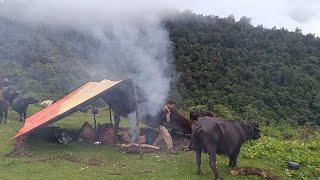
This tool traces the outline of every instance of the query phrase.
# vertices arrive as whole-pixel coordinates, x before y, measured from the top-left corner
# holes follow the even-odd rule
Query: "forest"
[[[312,34],[302,34],[300,28],[292,32],[282,28],[265,28],[261,25],[253,26],[250,22],[250,18],[244,17],[237,21],[233,16],[223,18],[216,16],[205,16],[186,11],[172,17],[166,18],[162,21],[164,27],[168,30],[170,39],[172,43],[172,56],[175,72],[170,73],[172,79],[169,99],[175,101],[178,107],[186,110],[196,107],[212,111],[218,116],[235,119],[256,120],[266,123],[295,124],[310,123],[320,125],[320,38]],[[0,31],[0,72],[8,77],[14,86],[25,95],[32,95],[44,100],[48,98],[57,98],[90,79],[85,67],[95,62],[90,51],[99,44],[85,34],[81,34],[72,30],[57,31],[45,26],[30,26],[18,23],[8,19],[0,18]]]

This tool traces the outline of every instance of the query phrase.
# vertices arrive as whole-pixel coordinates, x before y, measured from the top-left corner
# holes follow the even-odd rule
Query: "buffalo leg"
[[[214,152],[210,152],[209,156],[210,160],[209,164],[210,164],[212,170],[215,176],[216,180],[219,180],[223,178],[221,178],[216,166],[216,150],[212,151]]]
[[[23,119],[23,121],[24,123],[27,116],[27,112],[25,111],[24,110]]]
[[[221,178],[216,166],[216,159],[217,149],[216,145],[213,145],[211,144],[215,142],[213,138],[212,138],[207,134],[201,134],[203,135],[199,138],[203,139],[203,144],[204,144],[207,151],[209,155],[209,163],[212,170],[215,176],[215,178],[216,180],[220,180],[223,178]]]
[[[19,121],[22,122],[23,120],[23,113],[19,113]]]
[[[3,113],[0,113],[0,125],[2,123],[3,115]]]
[[[233,168],[237,166],[237,159],[239,152],[240,151],[236,151],[235,153],[229,156],[229,167]]]
[[[236,158],[237,159],[234,155],[230,155],[232,156],[229,156],[229,167],[233,168],[236,167],[236,160],[237,162]]]
[[[237,158],[238,156],[236,155],[233,159],[231,168],[232,167],[237,167]]]
[[[119,129],[120,117],[117,113],[114,113],[114,125],[115,123],[114,130],[113,142],[114,144],[118,143],[118,133]]]
[[[201,170],[201,153],[202,153],[201,149],[197,149],[196,152],[196,156],[197,170],[196,174],[198,175],[202,175],[203,174]]]
[[[173,151],[173,145],[172,138],[169,132],[164,126],[160,125],[159,128],[160,133],[163,138],[164,139],[167,146],[167,149],[169,153],[172,153]]]
[[[7,122],[8,112],[8,108],[4,113],[4,124],[8,123]]]

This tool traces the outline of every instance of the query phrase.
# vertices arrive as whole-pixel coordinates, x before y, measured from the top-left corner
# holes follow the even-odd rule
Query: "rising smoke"
[[[129,76],[133,76],[137,83],[146,94],[148,102],[146,106],[142,108],[147,110],[150,114],[155,114],[164,102],[168,94],[170,85],[170,78],[165,73],[168,68],[172,69],[171,60],[170,42],[168,34],[161,21],[163,16],[163,11],[167,6],[166,2],[132,1],[121,1],[79,0],[9,0],[5,0],[0,2],[0,17],[8,18],[14,21],[25,23],[32,26],[42,24],[49,26],[56,30],[71,29],[89,36],[95,40],[97,45],[89,50],[88,54],[92,61],[92,65],[86,69],[92,80],[100,80],[105,78],[112,79],[121,79]]]

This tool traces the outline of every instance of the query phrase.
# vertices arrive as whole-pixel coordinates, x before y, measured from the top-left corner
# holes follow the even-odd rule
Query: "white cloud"
[[[270,0],[266,1],[252,0],[226,0],[222,1],[214,0],[197,0],[199,1],[185,0],[180,8],[185,9],[189,9],[194,11],[198,13],[209,15],[211,14],[224,17],[228,16],[232,14],[238,19],[244,16],[250,17],[254,25],[262,24],[264,27],[271,28],[275,26],[279,28],[283,27],[289,30],[293,30],[297,27],[303,30],[304,33],[314,33],[319,36],[320,34],[320,26],[318,20],[320,17],[320,1],[314,0],[309,0],[305,1],[299,0]]]
[[[152,13],[156,12],[163,9],[175,9],[182,10],[189,9],[195,12],[208,15],[212,14],[224,17],[228,16],[232,14],[238,19],[244,16],[250,17],[254,25],[261,24],[266,27],[271,28],[275,26],[279,28],[284,27],[290,30],[294,30],[297,27],[301,28],[304,33],[315,33],[320,36],[320,26],[317,21],[320,17],[320,1],[316,0],[309,0],[305,1],[299,0],[270,0],[266,1],[252,0],[176,0],[119,0],[115,1],[107,0],[3,0],[0,7],[8,6],[6,10],[0,8],[0,15],[6,14],[16,18],[21,18],[38,21],[62,22],[67,23],[71,22],[80,24],[86,22],[91,22],[92,24],[114,18],[113,16],[128,18],[137,14],[136,12],[150,12],[143,17],[148,17]]]

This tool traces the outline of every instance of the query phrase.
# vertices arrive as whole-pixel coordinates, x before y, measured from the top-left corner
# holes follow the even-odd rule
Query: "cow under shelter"
[[[129,130],[124,128],[119,128],[120,116],[127,117],[130,113],[137,112],[136,117],[139,123],[139,110],[137,111],[139,104],[143,104],[146,100],[142,90],[135,84],[132,78],[128,78],[118,81],[113,81],[105,79],[99,82],[89,82],[72,91],[64,97],[36,113],[27,118],[23,126],[19,131],[12,139],[15,139],[29,134],[36,131],[40,128],[47,126],[59,120],[92,104],[101,98],[108,104],[110,112],[110,121],[111,119],[111,108],[114,116],[114,126],[112,123],[108,124],[95,126],[93,132],[91,127],[87,124],[80,131],[81,139],[89,139],[91,143],[98,141],[107,144],[111,144],[109,139],[113,138],[112,144],[119,143],[141,142],[139,124],[135,125],[139,130],[135,133],[136,138],[132,139],[128,138],[128,134]],[[152,136],[152,141],[148,135],[153,134],[149,132],[141,135],[145,135],[145,142],[150,142],[147,144],[157,145],[160,137],[163,138],[167,146],[169,152],[173,152],[173,145],[172,138],[167,129],[175,129],[185,134],[190,134],[191,130],[191,125],[189,120],[178,114],[176,110],[166,108],[160,109],[158,114],[153,116],[149,115],[142,117],[142,121],[149,126],[158,130],[158,137]],[[167,120],[168,116],[171,120]],[[94,111],[92,111],[94,116],[95,117]],[[120,138],[122,141],[118,142]]]
[[[53,123],[73,113],[79,111],[83,107],[88,106],[96,100],[105,96],[110,100],[110,104],[116,104],[111,108],[115,108],[115,112],[116,111],[123,113],[127,111],[121,109],[134,109],[134,96],[131,95],[135,92],[131,92],[133,85],[132,78],[129,78],[118,81],[113,81],[105,79],[99,82],[89,82],[83,85],[56,102],[27,118],[23,126],[19,131],[12,139],[18,138],[25,135],[29,134],[34,131],[41,127],[43,127]]]

